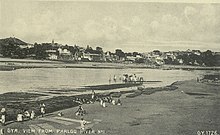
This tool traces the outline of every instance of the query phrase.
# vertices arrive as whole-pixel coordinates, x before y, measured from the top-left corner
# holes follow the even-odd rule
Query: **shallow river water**
[[[116,75],[118,84],[120,82],[119,79],[123,74],[135,74],[140,77],[143,77],[145,81],[161,81],[163,82],[151,83],[147,83],[143,84],[147,87],[163,86],[171,84],[172,82],[185,80],[196,79],[196,77],[201,76],[205,71],[195,71],[173,70],[149,69],[99,69],[77,68],[36,68],[34,69],[22,69],[11,71],[0,71],[0,93],[12,91],[40,90],[55,89],[59,90],[60,89],[71,89],[80,87],[88,85],[107,84],[109,83],[109,78],[113,78],[114,75]]]

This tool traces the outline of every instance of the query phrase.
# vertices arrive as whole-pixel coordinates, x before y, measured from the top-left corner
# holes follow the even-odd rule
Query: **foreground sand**
[[[130,99],[123,99],[123,106],[111,106],[111,105],[107,108],[96,107],[97,105],[90,106],[86,106],[87,110],[91,112],[88,116],[90,118],[97,118],[102,119],[102,124],[97,124],[94,128],[106,130],[107,134],[134,135],[147,135],[145,134],[154,135],[152,134],[161,135],[161,134],[168,135],[193,135],[198,133],[196,132],[201,130],[206,131],[216,131],[220,132],[220,95],[219,86],[210,86],[205,84],[197,83],[194,81],[186,81],[188,82],[178,83],[179,88],[175,91],[168,91],[160,92],[150,95],[143,95]],[[184,93],[187,92],[192,92],[199,95],[192,96]],[[205,94],[204,93],[211,94],[206,96],[198,94]]]
[[[197,135],[197,131],[216,131],[220,134],[220,96],[219,85],[213,85],[198,83],[194,80],[191,81],[179,82],[175,85],[179,87],[176,91],[162,91],[154,93],[150,95],[142,95],[132,98],[127,98],[123,94],[122,100],[123,106],[115,106],[107,104],[108,108],[102,108],[99,103],[82,105],[88,113],[84,118],[93,123],[92,130],[104,132],[98,134],[117,135],[187,135]],[[79,120],[81,117],[76,117],[74,113],[78,108],[72,108],[61,111],[64,113],[64,117],[70,120],[65,122],[61,120],[55,120],[57,112],[43,118],[38,118],[35,120],[22,123],[13,123],[1,128],[8,129],[50,129],[54,132],[48,134],[76,134],[74,133],[68,133],[58,132],[55,130],[64,129],[68,129],[66,130],[74,129],[80,125],[78,122],[71,122],[71,120]],[[45,134],[42,132],[29,133],[38,135]],[[22,132],[17,132],[9,134],[25,134]]]

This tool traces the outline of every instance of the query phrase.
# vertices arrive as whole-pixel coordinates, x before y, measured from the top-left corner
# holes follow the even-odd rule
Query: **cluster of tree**
[[[125,61],[129,59],[126,58],[131,57],[136,57],[138,55],[142,56],[141,55],[141,53],[137,52],[124,52],[120,49],[116,49],[115,51],[115,55],[120,59],[118,60],[124,59]],[[141,58],[137,58],[132,62],[139,63],[146,63],[147,60],[145,58],[141,57]]]
[[[138,55],[142,55],[140,53],[136,52],[124,52],[120,49],[116,49],[115,51],[115,55],[119,57],[120,58],[126,58],[127,56],[131,56],[136,57]]]
[[[119,57],[119,59],[125,58],[125,53],[120,49],[116,49],[115,51],[115,55]]]
[[[44,44],[39,44],[35,43],[34,46],[35,47],[29,48],[20,48],[19,45],[14,44],[12,43],[8,43],[10,44],[5,44],[1,45],[1,51],[2,49],[1,55],[2,53],[3,57],[18,58],[22,58],[20,59],[26,58],[31,56],[31,55],[35,57],[33,58],[40,59],[46,59],[44,58],[48,57],[48,54],[46,52],[46,50],[51,49],[53,48],[51,44],[43,43]]]
[[[192,65],[209,66],[214,66],[216,65],[216,61],[215,56],[214,56],[212,51],[208,50],[204,52],[203,53],[202,51],[200,55],[198,55],[193,53],[187,54],[189,53],[185,53],[181,55],[178,55],[176,58],[176,59],[173,60],[172,58],[165,59],[165,64],[172,64],[176,65],[181,64],[188,65]],[[181,63],[179,61],[181,58],[183,63]]]
[[[74,53],[79,52],[79,48],[75,45],[76,46],[69,46],[67,45],[59,47],[60,46],[54,46],[50,43],[45,43],[39,44],[35,43],[33,49],[34,50],[33,54],[37,55],[34,57],[37,59],[46,59],[48,56],[47,50],[55,50],[57,51],[56,54],[59,55],[58,48],[65,49],[69,50],[71,54],[76,54]]]
[[[103,54],[104,53],[102,48],[100,47],[96,47],[96,49],[94,49],[88,45],[87,46],[85,50],[86,54],[88,51],[88,53],[97,54]]]
[[[41,44],[35,43],[33,48],[21,48],[20,45],[26,45],[28,44],[16,38],[7,38],[5,39],[1,39],[0,42],[0,53],[3,57],[18,58],[25,58],[32,57],[36,59],[46,59],[48,56],[47,50],[57,50],[57,55],[59,54],[58,49],[60,47],[63,49],[66,49],[70,51],[73,56],[77,51],[78,56],[80,56],[80,52],[79,47],[75,46],[69,46],[67,45],[63,46],[58,46],[55,42],[55,47],[53,44],[49,43],[43,43]],[[179,64],[190,65],[211,66],[216,66],[217,56],[216,58],[214,54],[212,51],[208,50],[204,52],[200,52],[200,56],[194,53],[184,53],[180,54],[174,59],[170,58],[164,59],[166,65],[167,64],[175,64],[173,65]],[[136,52],[131,53],[127,52],[124,52],[120,49],[116,49],[114,53],[109,52],[118,58],[116,59],[119,60],[126,60],[127,56],[132,56],[136,57],[137,55],[141,55],[140,53]],[[102,48],[101,47],[97,47],[94,49],[88,45],[85,50],[85,53],[100,54],[101,57],[104,57],[104,52]],[[143,58],[141,57],[142,58],[138,58],[133,62],[140,63],[149,63],[148,59]],[[155,54],[160,55],[163,54],[158,50],[152,52]],[[178,61],[182,59],[182,62]]]
[[[25,57],[33,51],[34,50],[30,49],[24,48],[23,49],[18,46],[19,45],[10,44],[6,45],[5,44],[1,45],[1,53],[4,57],[17,58],[27,58]]]

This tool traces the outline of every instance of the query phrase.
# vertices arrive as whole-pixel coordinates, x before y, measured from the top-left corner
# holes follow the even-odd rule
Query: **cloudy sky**
[[[15,36],[29,43],[40,42],[38,43],[49,42],[53,39],[58,43],[85,46],[88,44],[94,47],[99,46],[103,47],[105,51],[109,50],[112,51],[119,47],[125,51],[139,51],[143,52],[158,49],[163,51],[172,50],[198,49],[205,50],[209,49],[215,51],[220,51],[220,3],[178,3],[174,2],[170,3],[158,2],[136,2],[132,1],[126,2],[105,2],[101,1],[97,2],[62,1],[24,0],[0,0],[0,38],[10,37]]]

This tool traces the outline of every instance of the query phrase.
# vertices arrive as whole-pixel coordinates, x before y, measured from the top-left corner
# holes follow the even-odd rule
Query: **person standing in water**
[[[137,82],[137,78],[136,74],[134,74],[134,77],[133,80],[135,84]]]
[[[116,75],[114,75],[113,79],[116,84],[117,79]]]
[[[109,84],[111,84],[111,76],[109,79]]]

